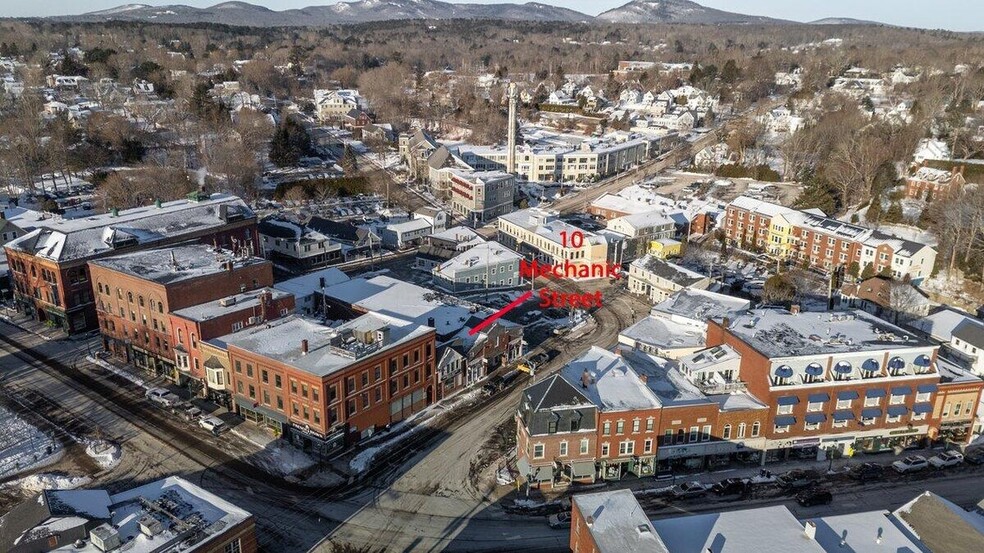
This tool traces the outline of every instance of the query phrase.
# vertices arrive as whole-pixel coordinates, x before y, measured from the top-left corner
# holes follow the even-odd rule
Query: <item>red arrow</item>
[[[533,296],[533,291],[528,291],[474,327],[469,331],[469,335],[473,335],[492,323]]]

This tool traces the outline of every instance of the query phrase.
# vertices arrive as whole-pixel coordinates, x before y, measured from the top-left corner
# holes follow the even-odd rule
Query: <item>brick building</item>
[[[170,315],[173,311],[202,304],[216,299],[273,285],[272,263],[261,258],[237,256],[227,250],[216,250],[206,245],[188,245],[164,249],[142,251],[90,261],[87,269],[91,277],[91,291],[95,298],[96,311],[104,348],[126,361],[180,383],[186,383],[191,375],[190,368],[177,369]]]
[[[435,369],[435,333],[433,328],[378,314],[367,314],[336,327],[327,327],[313,320],[292,316],[211,340],[210,346],[227,352],[229,365],[226,381],[230,383],[235,410],[247,420],[273,427],[300,448],[319,454],[325,454],[370,436],[378,429],[397,422],[421,410],[434,401]]]
[[[196,382],[202,394],[224,405],[231,406],[231,397],[226,390],[224,367],[212,352],[204,352],[201,346],[205,341],[292,314],[295,309],[295,298],[292,294],[268,287],[264,287],[173,311],[169,315],[169,332],[177,370]]]
[[[242,200],[231,195],[193,193],[186,199],[76,219],[52,218],[37,222],[37,228],[5,245],[17,307],[41,321],[50,321],[71,334],[97,328],[96,305],[87,262],[112,256],[193,241],[233,250],[257,252],[256,216]]]
[[[966,182],[963,174],[964,169],[961,165],[948,170],[921,166],[905,179],[905,195],[910,198],[930,201],[935,198],[939,199],[962,187]]]

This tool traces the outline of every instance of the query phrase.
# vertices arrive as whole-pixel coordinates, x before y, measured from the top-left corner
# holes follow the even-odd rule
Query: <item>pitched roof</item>
[[[979,553],[984,542],[984,517],[976,513],[968,512],[949,501],[931,492],[927,491],[892,513],[918,536],[927,549],[935,553]]]
[[[529,399],[533,411],[579,406],[593,406],[592,401],[569,383],[560,375],[556,374],[527,388],[524,393]]]
[[[968,318],[959,323],[952,331],[952,336],[979,348],[984,348],[984,324]]]

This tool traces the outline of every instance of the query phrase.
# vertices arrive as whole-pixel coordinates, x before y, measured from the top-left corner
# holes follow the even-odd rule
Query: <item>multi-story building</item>
[[[98,323],[95,300],[87,263],[92,260],[185,242],[194,241],[238,252],[258,253],[259,249],[255,213],[240,199],[230,195],[192,193],[188,199],[159,203],[155,205],[69,220],[56,218],[39,221],[36,229],[5,245],[17,307],[42,321],[49,321],[71,333],[97,328]]]
[[[376,430],[405,419],[435,401],[435,329],[379,314],[367,314],[335,327],[328,327],[309,319],[293,316],[210,340],[211,345],[227,350],[231,368],[226,380],[231,383],[235,410],[247,420],[271,426],[300,448],[320,455],[371,436]]]
[[[179,383],[187,381],[192,367],[177,367],[170,315],[173,311],[272,285],[273,279],[271,263],[261,258],[236,256],[230,252],[201,245],[189,245],[157,250],[147,250],[90,261],[88,267],[104,349],[119,357],[151,372],[168,377]]]
[[[729,320],[709,321],[707,344],[728,345],[741,355],[737,377],[753,395],[771,408],[763,433],[767,439],[766,448],[771,455],[790,448],[813,447],[878,451],[938,435],[938,418],[934,410],[941,378],[937,357],[937,347],[900,328],[860,311],[813,314],[777,309],[757,309]],[[973,385],[979,390],[984,384],[979,378]]]
[[[110,495],[107,490],[44,490],[22,503],[0,518],[0,550],[9,553],[115,553],[132,552],[161,553],[179,548],[186,553],[255,553],[258,549],[254,518],[251,513],[180,477],[172,476]]]
[[[323,89],[314,89],[314,104],[319,119],[323,121],[340,120],[346,116],[352,109],[365,111],[369,109],[368,103],[360,94],[358,90],[350,89],[327,90]]]
[[[907,277],[917,283],[931,274],[936,258],[936,251],[931,246],[894,237],[881,232],[831,218],[816,210],[800,211],[743,196],[735,199],[727,208],[723,230],[729,242],[742,248],[762,251],[775,258],[805,264],[822,269],[831,270],[856,264],[859,272],[870,266],[875,272],[898,278]]]
[[[438,364],[438,400],[470,386],[474,385],[501,368],[510,366],[523,356],[523,326],[501,319],[473,334],[466,328],[461,331],[455,336],[439,345]],[[474,327],[480,320],[473,317],[465,326]]]
[[[963,174],[963,167],[955,167],[950,170],[940,169],[924,166],[918,168],[913,174],[906,177],[905,182],[905,192],[907,197],[911,198],[931,201],[933,198],[939,199],[947,196],[950,192],[958,190],[967,182]]]
[[[561,221],[558,212],[536,208],[529,208],[504,215],[498,218],[498,240],[509,249],[516,251],[521,255],[531,255],[541,263],[562,264],[566,262],[572,265],[583,266],[596,266],[605,264],[608,259],[608,241],[604,236],[581,229],[569,223]],[[583,236],[583,241],[576,239],[575,235]]]
[[[201,346],[202,342],[294,313],[295,299],[292,294],[273,288],[262,288],[224,297],[220,299],[172,311],[169,315],[169,330],[176,369],[195,383],[194,387],[204,396],[224,405],[229,405],[228,385],[226,381],[223,367],[212,354],[204,355]]]
[[[321,233],[295,222],[273,218],[266,218],[258,224],[258,233],[263,256],[290,269],[304,272],[343,261],[342,244]]]
[[[634,259],[642,256],[649,252],[654,241],[669,240],[677,235],[677,219],[663,211],[652,211],[622,216],[608,221],[607,226],[608,230],[622,234],[626,236],[625,255],[624,259]],[[677,214],[682,217],[685,226],[686,218],[681,212]]]
[[[478,227],[492,221],[497,217],[513,211],[516,186],[515,176],[502,171],[494,171],[472,172],[450,169],[451,210],[465,219],[467,223],[474,227]]]
[[[518,286],[521,282],[519,271],[520,255],[494,241],[478,244],[433,268],[432,272],[436,286],[450,292],[472,291],[487,288],[506,288]]]
[[[656,303],[664,301],[677,292],[686,288],[707,289],[711,282],[709,277],[670,262],[648,254],[633,261],[630,265],[628,279],[628,287],[631,292],[644,295]]]

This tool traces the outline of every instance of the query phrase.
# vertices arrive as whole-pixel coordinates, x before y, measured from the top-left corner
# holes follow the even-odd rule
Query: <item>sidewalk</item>
[[[50,327],[23,313],[20,313],[8,307],[2,307],[0,310],[0,319],[27,332],[49,341],[54,340],[68,339],[70,337],[60,328]]]

